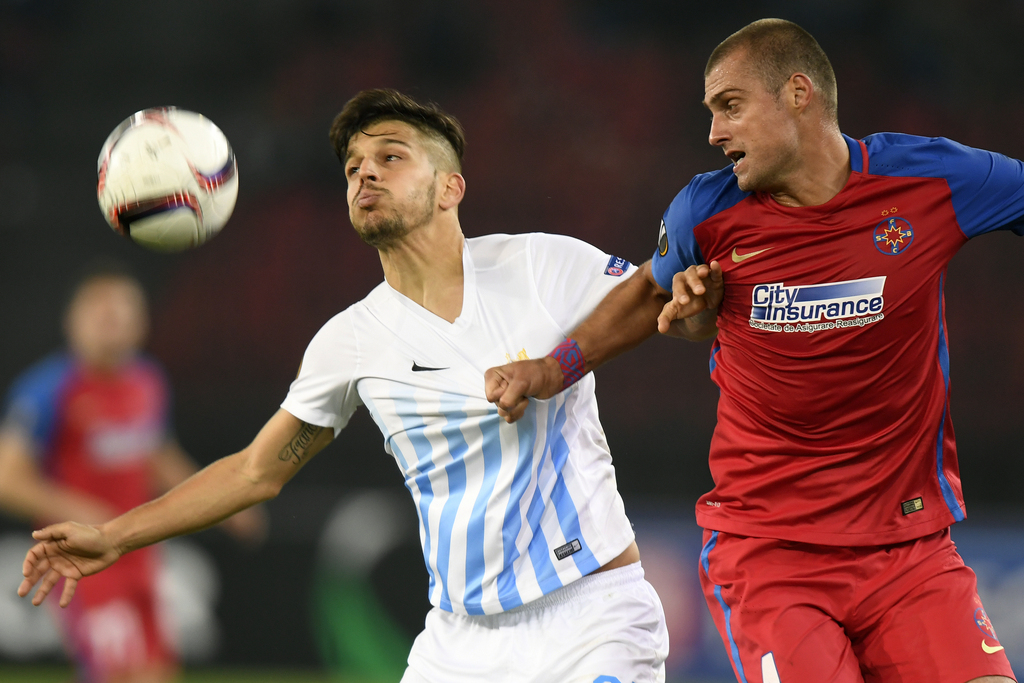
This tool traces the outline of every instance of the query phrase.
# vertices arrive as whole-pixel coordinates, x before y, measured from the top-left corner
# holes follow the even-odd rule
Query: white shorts
[[[653,587],[644,578],[644,572],[639,562],[624,567],[592,574],[528,604],[500,614],[484,616],[458,615],[435,608],[427,614],[425,628],[414,641],[402,683],[664,683],[669,643],[662,604]]]

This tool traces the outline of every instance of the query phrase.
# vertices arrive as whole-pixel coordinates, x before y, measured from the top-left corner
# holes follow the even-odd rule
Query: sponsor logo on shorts
[[[907,249],[913,241],[914,231],[910,223],[901,217],[889,217],[876,225],[873,236],[875,246],[880,252],[889,255],[898,255]]]
[[[567,543],[554,549],[554,554],[558,560],[562,560],[581,550],[582,546],[578,539],[575,539]]]
[[[924,509],[923,498],[919,497],[914,499],[901,503],[902,513],[904,516]]]
[[[605,274],[615,277],[619,277],[625,273],[631,265],[629,261],[615,256],[611,256],[604,271]]]
[[[752,306],[749,324],[753,328],[771,332],[806,332],[810,333],[827,330],[860,328],[883,319],[885,276],[846,281],[811,285],[787,286],[782,282],[755,285],[752,290]]]

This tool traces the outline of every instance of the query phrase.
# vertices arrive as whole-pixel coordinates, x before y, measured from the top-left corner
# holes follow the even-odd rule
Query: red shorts
[[[931,683],[962,683],[987,674],[1015,677],[976,591],[976,576],[961,560],[947,530],[892,546],[836,547],[733,535],[705,530],[699,573],[708,604],[739,681],[743,683],[849,683],[903,681],[927,681]]]
[[[66,642],[79,669],[79,679],[91,683],[100,683],[115,678],[122,679],[151,669],[175,667],[175,658],[159,623],[154,573],[137,566],[119,567],[120,562],[101,573],[79,581],[72,603],[65,609],[59,611],[59,620]],[[53,589],[58,595],[62,585]]]

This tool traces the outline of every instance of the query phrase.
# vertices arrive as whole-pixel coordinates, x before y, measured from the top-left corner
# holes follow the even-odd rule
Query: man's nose
[[[726,142],[729,138],[727,127],[720,116],[716,114],[713,115],[709,134],[709,144],[716,146],[720,146]]]
[[[360,180],[367,181],[365,180],[375,181],[379,180],[379,170],[373,162],[365,159],[360,165],[357,175]]]

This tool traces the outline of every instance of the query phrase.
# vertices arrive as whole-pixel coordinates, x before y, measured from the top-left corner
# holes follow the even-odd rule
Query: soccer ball
[[[174,252],[198,246],[215,236],[229,219],[235,204],[238,188],[237,165],[230,145],[218,126],[201,114],[171,107],[141,110],[119,124],[105,141],[98,159],[97,197],[103,216],[116,232],[147,248],[159,251]]]

